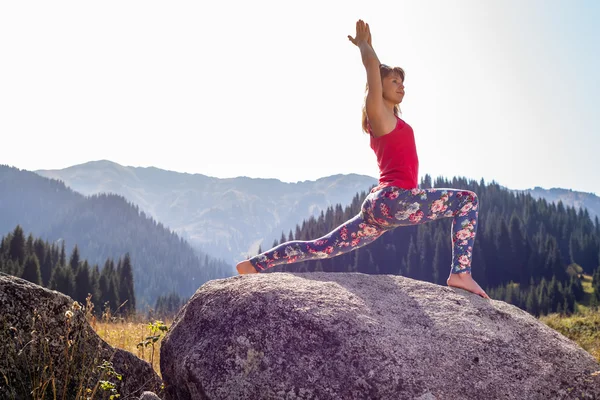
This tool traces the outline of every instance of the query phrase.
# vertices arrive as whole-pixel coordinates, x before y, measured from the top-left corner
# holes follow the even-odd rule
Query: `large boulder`
[[[208,282],[201,287],[179,313],[161,345],[161,373],[166,386],[165,399],[428,399],[521,399],[600,398],[600,366],[592,356],[573,342],[518,308],[500,301],[488,300],[463,290],[397,276],[353,273],[273,273],[240,276]]]
[[[18,278],[0,274],[0,399],[43,398],[55,398],[64,399],[87,398],[102,399],[118,393],[121,399],[138,399],[144,391],[160,391],[162,382],[150,365],[129,352],[111,347],[98,336],[85,319],[84,310],[70,298],[56,291],[52,291]],[[100,385],[100,381],[106,381],[104,390]]]

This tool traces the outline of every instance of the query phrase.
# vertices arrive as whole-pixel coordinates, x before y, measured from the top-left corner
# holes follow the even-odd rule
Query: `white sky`
[[[600,112],[600,1],[507,0],[435,1],[282,1],[117,1],[7,1],[0,3],[0,163],[28,170],[61,168],[103,158],[123,165],[146,166],[218,177],[250,176],[288,181],[311,180],[338,173],[356,173],[378,177],[377,161],[359,124],[366,77],[358,49],[347,40],[360,17],[371,26],[374,47],[382,63],[404,67],[406,92],[402,105],[403,117],[414,129],[420,163],[420,179],[425,175],[492,180],[513,189],[561,187],[600,195]]]

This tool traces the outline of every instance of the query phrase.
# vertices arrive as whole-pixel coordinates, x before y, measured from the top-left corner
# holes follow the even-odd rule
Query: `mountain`
[[[50,242],[65,241],[68,251],[77,245],[82,259],[87,259],[92,265],[97,264],[102,268],[107,258],[117,259],[129,252],[134,274],[134,285],[138,308],[143,310],[147,306],[153,306],[158,296],[174,293],[186,298],[192,295],[199,286],[208,280],[230,276],[235,272],[233,266],[194,250],[189,243],[119,195],[104,194],[87,197],[66,187],[63,182],[42,177],[32,172],[0,165],[0,232],[4,235],[13,231],[17,225],[21,226],[26,235],[32,234]]]
[[[528,193],[535,199],[544,198],[547,202],[559,204],[557,202],[562,201],[563,205],[573,207],[577,209],[582,208],[587,209],[591,219],[593,220],[597,217],[600,217],[600,198],[593,193],[579,192],[568,189],[555,188],[549,189],[544,189],[540,187],[535,187],[534,189],[520,190],[515,190],[515,192]]]
[[[271,246],[273,241],[280,238],[282,232],[289,232],[298,224],[312,216],[317,217],[329,207],[338,204],[347,205],[358,192],[367,190],[378,182],[376,178],[356,174],[328,176],[314,181],[287,183],[274,179],[255,179],[244,177],[221,179],[199,174],[180,173],[156,168],[127,167],[106,160],[90,162],[59,170],[39,170],[35,172],[42,176],[60,180],[72,189],[85,195],[104,193],[114,193],[124,197],[145,212],[175,231],[196,247],[212,255],[233,263],[255,253],[260,245],[265,249]]]

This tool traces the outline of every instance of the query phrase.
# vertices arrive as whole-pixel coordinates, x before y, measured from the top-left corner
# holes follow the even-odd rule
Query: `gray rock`
[[[94,398],[106,398],[111,393],[96,386],[100,379],[115,383],[115,389],[122,399],[137,399],[146,390],[159,391],[162,382],[150,365],[129,352],[111,347],[98,336],[87,322],[83,310],[77,308],[72,299],[58,292],[49,290],[15,277],[0,274],[0,399],[32,398],[31,390],[35,390],[33,398],[42,398],[45,392],[47,398],[83,398],[86,389],[95,390]],[[111,362],[113,366],[108,366],[102,376],[99,367],[104,361]],[[108,373],[109,369],[121,375],[122,380]]]
[[[141,400],[161,400],[156,394],[152,392],[147,391],[141,394],[143,395],[138,399]]]
[[[600,398],[600,366],[592,356],[576,344],[518,308],[500,301],[487,300],[464,290],[442,286],[398,276],[351,273],[273,273],[248,275],[210,281],[201,286],[177,316],[161,346],[161,373],[166,386],[165,399],[428,399],[527,399]]]
[[[416,400],[436,400],[436,397],[432,394],[429,392],[427,392],[417,398],[414,399]]]

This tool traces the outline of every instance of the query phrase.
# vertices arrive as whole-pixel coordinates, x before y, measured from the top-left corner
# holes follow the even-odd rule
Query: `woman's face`
[[[404,95],[404,88],[403,81],[399,75],[392,73],[384,78],[382,82],[383,86],[383,95],[384,99],[389,101],[395,104],[398,104],[402,102]]]

